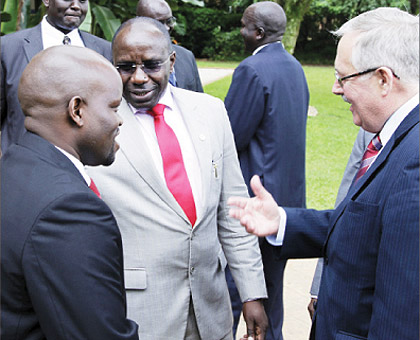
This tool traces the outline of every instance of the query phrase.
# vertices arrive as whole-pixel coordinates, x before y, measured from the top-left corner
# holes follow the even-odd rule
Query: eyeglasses
[[[115,66],[121,75],[125,76],[129,76],[133,75],[136,71],[138,66],[139,67],[147,74],[151,74],[156,73],[160,71],[162,66],[168,62],[173,54],[174,53],[171,53],[166,60],[162,62],[154,60],[149,60],[142,62],[144,63],[138,64],[133,62],[119,63]]]
[[[336,79],[341,87],[343,87],[344,83],[344,81],[348,79],[370,73],[376,71],[376,70],[381,67],[377,67],[375,68],[371,68],[367,70],[360,72],[348,75],[343,77],[339,77],[338,73],[339,72],[335,71],[335,75]],[[391,69],[393,75],[398,79],[400,79],[400,77],[394,73],[395,72]]]
[[[159,20],[163,25],[167,25],[169,27],[174,27],[176,23],[176,17],[172,16],[171,17],[167,19]]]

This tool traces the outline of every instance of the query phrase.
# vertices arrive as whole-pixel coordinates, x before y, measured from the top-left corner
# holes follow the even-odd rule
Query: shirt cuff
[[[285,211],[282,207],[278,207],[280,218],[280,219],[278,231],[276,235],[272,235],[266,236],[266,239],[268,243],[274,246],[282,246],[283,244],[284,237],[285,233],[285,229],[287,220],[287,215]]]

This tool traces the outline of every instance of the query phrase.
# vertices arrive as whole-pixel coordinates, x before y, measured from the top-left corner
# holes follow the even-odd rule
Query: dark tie
[[[370,166],[374,161],[376,158],[379,151],[382,147],[382,143],[381,142],[378,134],[372,139],[364,153],[360,166],[355,179],[354,184],[364,175]]]
[[[191,187],[185,168],[179,142],[172,128],[165,122],[163,113],[166,105],[158,104],[151,110],[146,112],[154,117],[155,130],[162,158],[164,171],[165,180],[168,188],[178,203],[184,211],[193,227],[196,220],[196,209]]]
[[[65,35],[62,42],[64,46],[65,45],[70,45],[71,43],[71,39],[66,35]]]
[[[101,196],[92,178],[91,180],[91,184],[90,182],[89,188],[100,198],[101,198]]]

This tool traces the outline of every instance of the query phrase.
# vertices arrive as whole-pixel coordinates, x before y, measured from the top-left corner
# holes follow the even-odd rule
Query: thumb
[[[261,199],[263,199],[270,196],[269,192],[264,188],[258,175],[254,175],[251,179],[250,184],[252,190],[255,195],[256,196]]]

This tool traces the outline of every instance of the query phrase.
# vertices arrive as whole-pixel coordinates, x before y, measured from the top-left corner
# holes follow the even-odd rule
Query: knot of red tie
[[[147,113],[148,113],[156,118],[164,115],[163,114],[163,113],[166,106],[163,104],[156,104],[152,109],[147,111]]]

